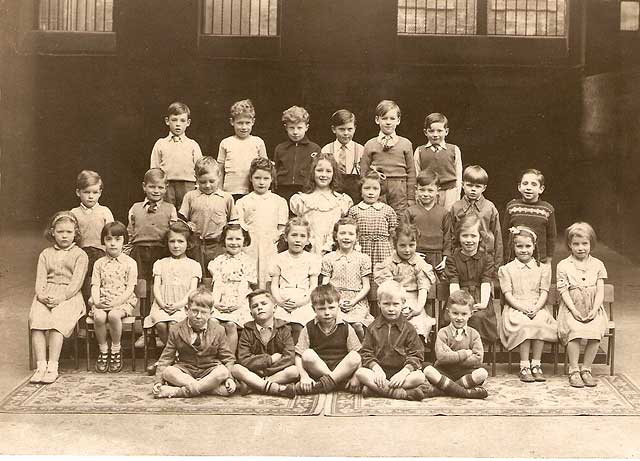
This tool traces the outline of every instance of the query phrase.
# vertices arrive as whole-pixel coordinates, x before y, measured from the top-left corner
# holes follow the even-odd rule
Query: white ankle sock
[[[37,369],[40,370],[46,370],[47,366],[47,361],[37,361]]]
[[[535,367],[536,366],[541,367],[541,360],[532,359],[531,362],[531,367]]]
[[[527,361],[521,361],[520,364],[520,369],[529,368],[531,367],[530,363],[527,359]]]
[[[98,345],[99,349],[99,352],[103,354],[107,353],[109,349],[108,348],[108,344],[106,343],[102,344],[100,344]]]
[[[47,364],[47,370],[56,371],[58,370],[58,362],[56,361],[48,361]]]
[[[121,350],[121,344],[112,343],[111,348],[111,352],[114,353],[119,353]]]

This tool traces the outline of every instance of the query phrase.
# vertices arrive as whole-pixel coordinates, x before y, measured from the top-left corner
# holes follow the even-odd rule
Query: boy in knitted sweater
[[[354,330],[349,324],[338,317],[340,294],[334,286],[330,284],[317,286],[310,294],[312,306],[316,315],[315,319],[307,323],[301,332],[295,350],[295,363],[300,375],[300,381],[296,387],[296,393],[302,394],[323,393],[329,393],[339,386],[344,384],[350,391],[359,388],[354,372],[360,367],[361,359],[358,352],[361,348],[361,344]]]

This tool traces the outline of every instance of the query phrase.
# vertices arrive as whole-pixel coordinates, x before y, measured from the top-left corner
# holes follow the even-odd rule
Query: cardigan
[[[294,345],[289,324],[281,319],[274,319],[272,335],[266,345],[262,342],[260,334],[255,321],[247,322],[241,332],[238,344],[237,357],[238,355],[238,363],[253,372],[261,376],[270,376],[294,364]],[[276,362],[272,362],[271,355],[275,353],[280,353],[283,357]]]

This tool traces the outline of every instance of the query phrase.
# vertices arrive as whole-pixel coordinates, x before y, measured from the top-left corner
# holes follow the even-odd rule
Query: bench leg
[[[608,344],[608,354],[606,355],[610,356],[610,375],[613,376],[614,374],[614,369],[615,349],[615,330],[609,339]]]

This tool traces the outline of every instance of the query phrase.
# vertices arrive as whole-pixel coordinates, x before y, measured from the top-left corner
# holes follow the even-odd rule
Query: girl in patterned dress
[[[460,219],[456,224],[454,231],[457,247],[451,257],[447,259],[445,266],[445,276],[449,283],[450,293],[461,289],[468,292],[474,299],[475,303],[473,307],[472,315],[469,319],[468,324],[479,332],[483,342],[493,343],[498,337],[496,316],[491,299],[491,283],[494,277],[495,269],[493,257],[484,251],[481,245],[482,239],[480,227],[481,223],[479,218],[474,214],[469,214]],[[445,309],[445,324],[450,320]]]
[[[341,189],[341,175],[337,164],[332,154],[320,153],[313,158],[310,168],[310,173],[303,193],[297,193],[290,199],[290,206],[293,214],[308,221],[311,227],[310,241],[312,246],[311,252],[320,256],[332,250],[333,240],[333,227],[339,218],[346,215],[353,202],[350,196],[337,191]]]
[[[325,255],[322,260],[321,275],[323,284],[330,283],[340,292],[340,306],[342,319],[350,323],[362,341],[364,337],[364,326],[368,326],[374,320],[370,313],[367,297],[370,287],[371,261],[368,256],[354,249],[357,243],[358,229],[356,221],[352,218],[346,217],[341,219],[335,224],[333,237],[338,245],[338,250]]]
[[[601,261],[590,254],[596,243],[596,235],[589,223],[577,222],[567,228],[565,235],[571,255],[557,264],[557,287],[561,297],[558,315],[558,335],[561,342],[565,345],[569,363],[569,382],[572,387],[595,387],[597,383],[591,373],[591,366],[595,358],[600,343],[608,327],[608,319],[603,305],[604,295],[604,281],[607,277],[606,268]],[[579,367],[580,344],[582,339],[586,339],[587,343],[584,353],[583,366]]]
[[[34,297],[29,314],[29,327],[31,331],[32,342],[36,358],[37,369],[30,379],[32,383],[52,383],[58,378],[58,363],[64,337],[70,337],[78,320],[85,314],[85,304],[80,291],[87,271],[88,263],[87,254],[77,245],[80,235],[78,223],[74,215],[68,211],[60,211],[53,216],[44,236],[54,244],[41,252],[38,262]],[[47,361],[47,345],[49,350],[49,361]]]
[[[259,287],[264,289],[269,279],[269,265],[277,253],[277,242],[283,231],[288,218],[289,210],[288,205],[285,199],[271,192],[270,188],[275,177],[275,168],[269,159],[263,158],[257,158],[252,161],[249,174],[252,191],[236,203],[236,209],[241,226],[248,231],[252,242],[246,250],[248,255],[257,260],[258,280]]]
[[[137,301],[134,292],[138,274],[136,261],[122,252],[124,246],[128,241],[128,233],[125,225],[117,221],[105,224],[101,233],[101,241],[105,248],[107,254],[96,261],[92,275],[90,304],[91,308],[89,315],[93,318],[95,327],[95,334],[99,350],[95,368],[98,373],[121,371],[123,366],[121,354],[122,318],[133,315],[134,307]],[[111,338],[111,351],[107,342],[107,332]]]
[[[271,276],[271,292],[278,307],[274,316],[289,323],[294,341],[296,343],[301,330],[306,323],[315,318],[315,314],[311,306],[310,293],[318,284],[318,277],[320,273],[321,263],[320,257],[303,249],[309,243],[310,224],[303,218],[295,217],[290,219],[285,227],[284,233],[288,246],[287,250],[278,254],[274,259],[270,272]]]
[[[219,256],[209,263],[208,270],[213,279],[212,290],[214,297],[214,307],[212,315],[221,322],[225,330],[231,351],[235,354],[238,342],[238,329],[243,327],[245,323],[252,320],[246,296],[257,286],[256,260],[245,253],[244,248],[250,244],[251,240],[248,232],[237,223],[230,223],[225,226],[222,232],[222,238],[225,248],[225,254]]]
[[[358,238],[362,253],[368,255],[371,260],[372,267],[391,256],[393,249],[390,238],[398,223],[396,212],[388,205],[379,201],[381,192],[385,187],[385,180],[377,171],[372,170],[361,180],[361,193],[363,200],[349,210],[348,216],[356,220],[358,227]],[[376,298],[377,286],[372,276],[370,284],[369,299],[371,306],[371,313],[376,317],[377,311]]]
[[[503,312],[499,332],[503,344],[509,351],[519,346],[520,360],[520,380],[526,382],[545,381],[541,365],[541,358],[545,342],[557,342],[557,323],[546,306],[546,302],[551,282],[551,267],[547,264],[542,264],[533,256],[537,254],[537,236],[533,230],[524,226],[517,226],[509,229],[512,236],[510,241],[514,247],[509,251],[515,255],[515,259],[497,270],[500,286],[506,302]],[[529,351],[533,357],[529,363]]]
[[[394,280],[400,283],[406,292],[406,302],[402,310],[403,314],[415,328],[418,334],[425,343],[432,327],[435,323],[435,319],[426,314],[425,307],[429,289],[437,281],[432,267],[416,254],[416,250],[419,234],[416,226],[402,221],[394,232],[393,239],[395,250],[390,257],[386,258],[383,262],[375,265],[373,276],[378,285],[389,280]]]
[[[165,345],[167,341],[170,324],[184,320],[186,316],[184,309],[188,301],[189,294],[196,290],[199,281],[202,277],[201,264],[185,255],[191,244],[192,233],[188,225],[181,220],[170,224],[165,240],[171,256],[156,261],[153,266],[154,283],[153,287],[154,301],[149,314],[144,320],[144,329],[154,326],[159,337]]]

